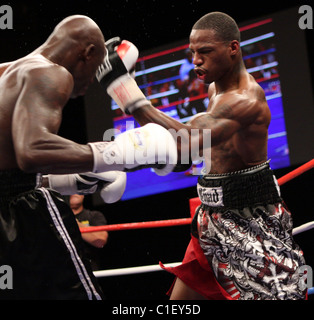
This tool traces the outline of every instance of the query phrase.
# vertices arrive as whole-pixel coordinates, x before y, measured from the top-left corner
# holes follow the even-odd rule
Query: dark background
[[[140,51],[151,49],[157,46],[168,44],[188,37],[192,26],[200,17],[211,11],[222,11],[230,15],[239,23],[263,16],[284,9],[306,4],[313,5],[312,1],[285,1],[284,3],[275,1],[234,1],[230,2],[202,0],[180,1],[169,0],[165,1],[152,0],[146,1],[123,1],[117,0],[91,1],[51,1],[47,2],[11,1],[1,1],[1,5],[8,4],[13,8],[13,30],[0,30],[1,49],[0,54],[0,63],[16,59],[27,54],[43,43],[52,31],[54,26],[69,14],[85,14],[95,20],[102,30],[106,39],[118,35],[135,43]],[[181,261],[190,238],[189,226],[110,232],[108,245],[102,250],[102,269],[110,269],[155,264],[159,262],[168,263]],[[97,206],[105,215],[109,224],[181,218],[190,216],[188,199],[198,196],[194,187],[186,189],[108,205]],[[108,299],[113,300],[131,299],[138,300],[168,299],[165,294],[173,280],[172,276],[164,272],[155,272],[138,275],[102,278],[100,282]],[[313,220],[313,169],[281,187],[283,197],[292,212],[295,227]],[[64,118],[59,134],[80,143],[87,143],[86,114],[84,97],[70,101],[64,110]],[[314,267],[313,240],[314,230],[294,237],[302,248],[308,264]],[[313,68],[314,64],[314,30],[307,30],[306,33],[312,80],[314,76]],[[291,167],[274,171],[278,178],[298,166]],[[87,207],[95,208],[91,199],[87,197],[85,203]],[[104,118],[104,131],[109,128],[110,120]]]

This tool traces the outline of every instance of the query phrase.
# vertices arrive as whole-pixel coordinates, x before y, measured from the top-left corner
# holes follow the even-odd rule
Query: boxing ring
[[[190,218],[172,219],[168,220],[154,221],[140,222],[116,224],[100,226],[95,226],[80,228],[81,233],[104,231],[115,231],[130,230],[150,228],[170,227],[184,225],[189,225],[192,221],[192,217]],[[118,276],[137,274],[160,271],[163,271],[159,264],[152,265],[105,270],[95,271],[94,273],[97,278],[105,277]],[[283,176],[277,180],[280,187],[281,186],[304,173],[309,170],[314,168],[314,159],[313,159]],[[305,232],[314,228],[314,220],[294,228],[291,234],[296,235]],[[190,210],[191,216],[193,216],[197,207],[200,205],[200,199],[197,197],[189,200]],[[176,262],[174,263],[167,263],[163,265],[166,267],[174,267],[181,264],[181,262]],[[308,295],[314,294],[314,287],[308,289]]]

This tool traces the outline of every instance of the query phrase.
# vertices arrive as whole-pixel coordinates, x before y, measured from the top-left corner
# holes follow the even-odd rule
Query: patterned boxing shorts
[[[199,178],[197,189],[201,203],[197,209],[192,222],[192,239],[182,264],[177,269],[173,268],[169,271],[173,273],[193,289],[209,299],[252,300],[294,300],[306,298],[306,291],[300,281],[299,268],[306,263],[302,252],[292,237],[292,220],[291,215],[280,196],[280,191],[275,178],[267,163],[245,170],[223,175],[206,175]]]

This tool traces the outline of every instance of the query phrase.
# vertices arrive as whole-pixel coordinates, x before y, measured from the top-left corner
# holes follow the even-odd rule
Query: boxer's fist
[[[112,203],[118,201],[122,196],[125,190],[126,182],[126,175],[124,172],[112,171],[100,173],[97,174],[90,172],[79,174],[51,175],[47,175],[48,180],[50,188],[56,190],[62,195],[81,194],[83,195],[92,194],[99,190],[101,196],[105,203]]]
[[[97,71],[96,76],[97,79],[106,91],[110,85],[115,80],[121,76],[127,74],[132,74],[133,78],[135,74],[135,65],[139,54],[138,50],[135,45],[130,42],[126,40],[121,41],[119,37],[115,37],[110,39],[105,43],[107,51],[104,61]]]
[[[116,102],[123,112],[130,113],[136,109],[148,103],[149,103],[144,95],[137,85],[136,81],[134,80],[135,74],[135,66],[138,56],[138,50],[135,45],[130,42],[125,40],[121,41],[119,37],[115,37],[106,42],[107,54],[102,64],[97,71],[96,78],[111,97]]]
[[[177,163],[177,149],[176,142],[170,132],[161,126],[156,124],[151,123],[142,127],[126,131],[118,136],[113,142],[103,142],[89,143],[94,155],[94,172],[101,172],[107,170],[109,166],[112,170],[129,171],[133,171],[149,167],[153,169],[157,175],[166,175],[172,172]]]
[[[120,200],[125,190],[126,184],[126,173],[119,171],[110,171],[106,172],[98,173],[99,174],[89,172],[85,174],[85,178],[89,179],[91,181],[93,178],[97,184],[97,189],[100,193],[100,195],[105,203],[112,203],[116,202]]]

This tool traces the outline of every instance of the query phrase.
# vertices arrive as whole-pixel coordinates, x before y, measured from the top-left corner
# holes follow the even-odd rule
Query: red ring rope
[[[107,231],[127,230],[136,229],[153,228],[162,227],[166,227],[184,225],[190,224],[193,218],[183,218],[181,219],[176,219],[159,221],[139,222],[130,223],[116,224],[100,226],[94,226],[90,227],[80,228],[80,232],[84,233],[88,232]],[[308,162],[280,178],[278,180],[278,184],[282,185],[314,167],[314,158]],[[199,198],[194,198],[189,200],[194,201],[193,206],[197,206],[199,203]]]
[[[294,170],[289,173],[278,179],[278,184],[281,185],[282,185],[298,176],[314,167],[314,159],[313,159],[308,162]]]
[[[155,228],[159,227],[176,226],[190,224],[192,219],[193,218],[184,218],[182,219],[176,219],[159,221],[141,222],[130,223],[116,224],[101,226],[95,226],[83,228],[80,229],[82,233],[90,232],[105,231],[129,230],[134,229]]]

